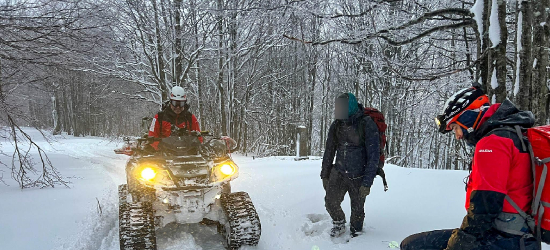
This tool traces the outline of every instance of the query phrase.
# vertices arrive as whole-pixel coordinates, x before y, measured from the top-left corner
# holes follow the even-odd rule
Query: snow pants
[[[346,193],[348,193],[351,201],[351,211],[350,224],[352,229],[356,231],[361,231],[363,227],[363,223],[365,215],[364,208],[366,197],[362,197],[359,190],[362,184],[362,178],[353,179],[353,180],[343,176],[337,170],[333,169],[330,174],[328,187],[327,187],[325,199],[325,206],[333,221],[345,221],[345,215],[341,207],[341,204],[344,199]]]
[[[419,233],[410,236],[403,240],[400,247],[401,250],[443,250],[447,248],[447,243],[453,232],[453,229],[449,229],[445,230],[439,230]],[[519,247],[522,244],[520,236],[509,235],[504,233],[501,233],[495,230],[490,233],[487,237],[487,241],[481,242],[480,246],[473,249],[469,248],[469,250],[518,250],[522,249],[529,250],[534,250],[538,249],[536,239],[532,237],[524,239],[524,244],[525,248]]]

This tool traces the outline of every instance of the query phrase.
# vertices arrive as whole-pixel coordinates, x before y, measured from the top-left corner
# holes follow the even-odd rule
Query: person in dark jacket
[[[446,104],[442,115],[436,118],[440,132],[444,133],[454,131],[456,139],[465,140],[468,145],[475,146],[475,151],[471,168],[471,172],[467,182],[466,207],[467,213],[460,228],[427,232],[412,235],[401,242],[401,250],[426,249],[446,249],[450,250],[467,249],[521,249],[525,250],[538,249],[537,241],[532,235],[530,223],[517,211],[528,212],[531,206],[533,187],[533,178],[528,150],[522,144],[522,139],[512,127],[518,125],[524,128],[532,127],[534,123],[534,115],[528,111],[520,111],[514,104],[507,100],[502,103],[490,105],[488,97],[479,89],[474,87],[461,90],[450,98]]]
[[[173,125],[179,128],[186,128],[190,131],[194,131],[201,132],[197,118],[189,111],[189,106],[187,103],[187,97],[183,88],[179,86],[174,86],[171,91],[170,96],[170,102],[169,107],[167,107],[163,110],[157,113],[153,119],[149,131],[149,136],[151,137],[162,138],[169,137],[172,131],[172,125]],[[158,141],[146,146],[146,150],[151,151],[158,150]],[[198,139],[202,142],[202,138]]]
[[[364,210],[364,205],[366,197],[369,193],[378,168],[379,154],[379,134],[377,126],[372,119],[364,114],[362,105],[358,104],[354,94],[346,93],[336,97],[335,120],[330,127],[327,138],[326,147],[323,158],[321,176],[326,193],[325,200],[325,206],[333,221],[333,227],[330,234],[334,238],[346,232],[345,224],[346,220],[345,215],[341,207],[345,194],[349,193],[351,205],[350,231],[353,237],[363,230]],[[336,155],[336,163],[332,163]],[[362,139],[360,134],[365,135]]]

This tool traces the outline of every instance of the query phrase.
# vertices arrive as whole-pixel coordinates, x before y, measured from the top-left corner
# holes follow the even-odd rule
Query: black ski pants
[[[351,214],[350,221],[351,227],[357,231],[361,231],[363,227],[363,223],[365,215],[364,208],[366,197],[362,197],[359,190],[362,184],[362,178],[352,179],[345,177],[335,169],[333,169],[330,174],[329,181],[326,191],[325,202],[325,206],[333,221],[341,221],[345,220],[345,215],[341,207],[341,204],[344,199],[346,193],[348,193],[351,201]]]
[[[453,229],[449,229],[445,230],[439,230],[419,233],[410,236],[403,240],[400,247],[401,250],[443,250],[447,248],[447,244],[453,232]],[[507,235],[504,233],[494,231],[487,235],[487,239],[475,248],[470,248],[467,250],[518,250],[522,249],[520,245],[524,244],[525,250],[534,250],[538,249],[536,239],[532,237],[526,239],[522,242],[520,236]]]

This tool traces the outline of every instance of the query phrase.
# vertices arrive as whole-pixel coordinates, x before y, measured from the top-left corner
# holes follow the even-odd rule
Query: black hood
[[[505,100],[490,118],[483,123],[480,127],[473,132],[465,136],[466,141],[470,144],[474,145],[480,140],[487,134],[494,129],[508,126],[513,127],[518,125],[524,128],[529,128],[533,126],[535,121],[534,114],[530,111],[525,111],[519,110],[510,100]]]

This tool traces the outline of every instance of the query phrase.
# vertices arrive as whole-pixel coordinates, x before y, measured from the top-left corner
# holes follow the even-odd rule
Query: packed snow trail
[[[467,175],[467,171],[446,171],[402,168],[390,165],[385,167],[390,190],[384,193],[381,179],[377,178],[371,192],[367,198],[364,234],[356,238],[343,237],[331,240],[328,235],[331,225],[330,218],[324,208],[324,192],[319,175],[321,162],[319,157],[303,161],[293,161],[294,156],[285,157],[253,158],[234,155],[234,159],[240,168],[240,176],[232,184],[233,192],[244,191],[249,193],[258,211],[262,224],[262,236],[258,247],[242,247],[243,250],[293,249],[365,249],[378,250],[387,249],[391,241],[399,242],[408,235],[427,230],[458,227],[465,213],[464,204],[465,195],[463,178]],[[55,136],[56,141],[50,145],[43,141],[37,132],[30,132],[46,150],[53,164],[71,181],[70,188],[54,188],[21,190],[10,178],[6,168],[0,174],[10,186],[0,185],[0,249],[20,250],[53,249],[94,250],[118,250],[118,207],[117,186],[125,182],[124,166],[128,157],[114,154],[113,150],[121,145],[101,138],[89,137]],[[170,225],[157,232],[159,250],[170,250],[223,249],[221,236],[217,234],[215,226],[197,225]],[[348,217],[351,208],[347,196],[342,205]],[[13,150],[8,143],[2,143],[2,151],[9,155]],[[10,156],[0,155],[0,162],[11,163]],[[546,244],[544,249],[550,249]]]

